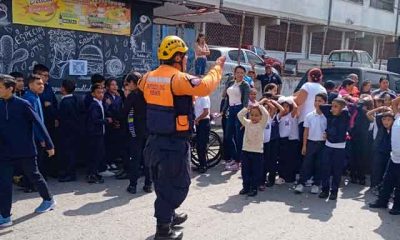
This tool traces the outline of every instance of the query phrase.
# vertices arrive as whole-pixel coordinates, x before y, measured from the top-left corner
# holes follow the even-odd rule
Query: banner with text
[[[13,23],[37,26],[56,28],[102,33],[118,35],[130,35],[131,11],[129,5],[126,3],[109,0],[12,0],[12,7]]]

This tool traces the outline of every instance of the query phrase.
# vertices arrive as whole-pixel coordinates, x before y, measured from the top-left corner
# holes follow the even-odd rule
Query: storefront
[[[57,90],[62,80],[66,78],[72,78],[77,81],[78,91],[86,91],[90,86],[90,76],[97,73],[109,78],[121,79],[128,71],[135,70],[141,72],[145,72],[151,69],[153,60],[152,51],[153,34],[152,29],[152,17],[154,5],[138,1],[125,1],[109,0],[105,1],[81,0],[67,0],[63,1],[49,0],[44,1],[6,0],[0,0],[0,73],[9,73],[13,71],[19,71],[26,75],[32,72],[34,64],[41,63],[49,67],[53,86]]]

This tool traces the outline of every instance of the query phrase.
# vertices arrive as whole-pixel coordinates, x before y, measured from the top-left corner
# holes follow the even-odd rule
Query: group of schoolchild
[[[129,179],[130,181],[127,191],[133,194],[137,192],[137,182],[141,175],[145,175],[145,184],[143,188],[145,192],[152,192],[152,183],[150,179],[149,172],[144,166],[142,155],[146,140],[145,111],[146,105],[143,95],[138,89],[137,84],[142,75],[136,72],[131,72],[125,77],[123,90],[119,89],[117,80],[113,78],[107,79],[102,75],[94,74],[91,78],[91,90],[83,96],[75,93],[76,84],[74,80],[67,79],[62,81],[60,90],[61,98],[57,98],[49,82],[49,69],[40,63],[34,67],[33,73],[26,78],[19,72],[14,72],[10,74],[16,81],[15,96],[27,100],[46,128],[55,146],[56,155],[50,158],[46,152],[46,146],[42,134],[34,127],[34,137],[38,155],[37,160],[39,171],[46,180],[48,176],[58,178],[58,182],[69,182],[77,180],[77,168],[81,165],[86,165],[86,182],[91,183],[104,183],[104,177],[115,177],[119,179]],[[14,173],[14,181],[23,187],[25,192],[38,191],[37,187],[30,179],[29,174],[22,171],[23,167],[16,167]]]
[[[351,74],[338,86],[332,81],[326,81],[323,87],[319,86],[322,90],[313,97],[314,110],[306,114],[304,121],[299,125],[299,114],[303,109],[297,104],[299,95],[288,97],[278,95],[278,85],[274,83],[265,84],[262,100],[257,101],[257,90],[250,86],[248,106],[240,110],[237,114],[237,118],[241,124],[241,135],[243,139],[240,157],[243,187],[239,194],[243,195],[254,196],[260,191],[265,191],[266,187],[271,187],[277,184],[294,183],[294,192],[298,194],[303,193],[305,187],[311,187],[310,192],[317,195],[322,199],[336,200],[338,196],[338,190],[343,176],[350,173],[350,183],[366,185],[366,175],[369,171],[371,175],[371,189],[379,198],[368,206],[372,208],[387,208],[390,199],[394,191],[394,203],[390,213],[396,215],[400,213],[400,99],[393,91],[388,88],[390,82],[385,78],[380,78],[380,89],[371,91],[371,82],[363,82],[361,91],[357,89],[358,79],[357,74]],[[321,83],[323,78],[321,70],[316,68],[309,71],[308,77],[309,81]],[[233,160],[225,160],[226,170],[239,170],[230,166],[237,164],[237,159]],[[234,70],[240,70],[240,66]]]

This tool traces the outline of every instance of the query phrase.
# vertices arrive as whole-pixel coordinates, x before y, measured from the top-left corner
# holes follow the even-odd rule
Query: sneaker
[[[8,227],[12,225],[12,221],[11,216],[10,216],[6,218],[5,218],[0,215],[0,228],[3,228]]]
[[[44,200],[35,210],[36,213],[44,213],[50,211],[54,209],[56,205],[56,201],[53,199],[52,199],[48,201]]]
[[[395,208],[393,207],[389,212],[389,214],[394,215],[400,215],[400,208]]]
[[[137,193],[137,189],[135,185],[129,185],[126,190],[128,190],[126,191],[132,194],[136,194]]]
[[[119,169],[117,165],[113,163],[109,165],[109,170],[112,171],[119,171]]]
[[[92,175],[88,175],[86,178],[87,182],[91,184],[100,184],[104,183],[104,179],[100,176]]]
[[[241,195],[245,195],[249,193],[250,191],[248,189],[242,188],[244,189],[240,190],[239,194]]]
[[[372,208],[388,208],[388,204],[387,202],[383,202],[381,201],[377,200],[369,204],[369,207]]]
[[[310,179],[306,181],[305,186],[307,187],[311,187],[313,183],[313,181],[314,180]]]
[[[228,171],[238,171],[240,170],[240,166],[239,163],[235,163],[229,166],[227,166],[224,168]]]
[[[311,188],[310,192],[313,194],[318,194],[319,192],[319,186],[315,185],[314,184]]]
[[[266,187],[273,187],[275,183],[273,182],[268,181],[266,184]]]
[[[329,192],[322,191],[319,195],[319,198],[324,199],[328,198],[329,194]]]
[[[258,192],[257,191],[256,189],[253,189],[249,191],[247,195],[250,197],[252,197],[256,196]]]
[[[226,160],[224,163],[225,166],[230,166],[234,164],[236,162],[233,160]]]
[[[152,191],[152,186],[150,185],[147,185],[143,186],[143,191],[147,193],[151,193]]]
[[[303,193],[304,189],[304,186],[302,184],[298,184],[295,189],[295,191],[294,189],[295,193],[299,193],[297,194]]]
[[[282,178],[278,178],[275,183],[278,185],[280,185],[285,184],[285,180]]]
[[[337,192],[331,192],[329,198],[329,200],[337,200]]]
[[[112,172],[108,170],[106,170],[104,171],[99,173],[100,176],[105,177],[111,177],[115,176],[115,173]]]

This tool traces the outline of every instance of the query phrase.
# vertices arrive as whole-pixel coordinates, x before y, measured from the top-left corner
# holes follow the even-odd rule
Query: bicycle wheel
[[[194,137],[196,136],[192,137],[190,141],[191,155],[191,160],[192,164],[196,166],[197,167],[201,166],[200,165],[198,158],[196,147],[196,137]]]
[[[210,131],[209,139],[209,143],[207,147],[207,162],[208,168],[211,168],[215,166],[221,161],[222,149],[222,141],[220,137],[216,132],[212,131]]]

